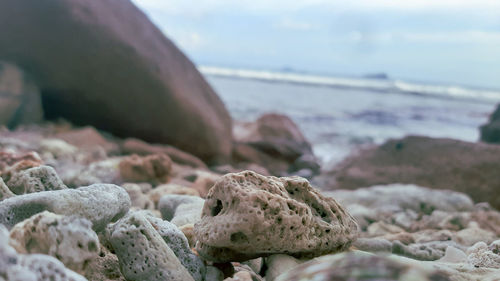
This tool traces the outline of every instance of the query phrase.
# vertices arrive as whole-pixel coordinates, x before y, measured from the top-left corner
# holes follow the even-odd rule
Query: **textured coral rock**
[[[143,193],[141,188],[139,185],[131,183],[127,183],[122,185],[122,187],[126,190],[130,197],[132,206],[135,207],[142,209],[154,209],[154,206],[155,207],[153,202],[148,196]]]
[[[198,197],[200,196],[198,191],[192,188],[176,184],[163,184],[158,186],[157,186],[153,189],[147,193],[147,194],[152,201],[157,206],[161,198],[165,195],[172,194],[185,195],[189,195]]]
[[[74,215],[85,218],[92,222],[94,230],[98,231],[103,229],[108,223],[122,217],[129,209],[131,204],[130,199],[126,191],[122,188],[118,186],[110,184],[97,184],[76,189],[69,189],[53,191],[48,191],[15,196],[0,202],[0,224],[4,224],[7,228],[11,228],[16,224],[36,214],[46,210],[61,215]]]
[[[68,143],[81,149],[93,150],[97,147],[103,148],[108,154],[117,152],[119,149],[118,145],[104,138],[95,128],[88,126],[80,128],[70,130],[63,132],[58,133],[53,137],[63,140]]]
[[[188,270],[195,281],[202,281],[205,273],[205,267],[202,260],[192,252],[189,246],[188,241],[182,231],[177,228],[177,226],[169,222],[168,222],[150,215],[146,217],[153,227],[157,230],[160,235],[177,257],[183,266]]]
[[[148,281],[165,280],[192,281],[194,280],[187,269],[181,263],[172,250],[142,212],[132,212],[114,224],[108,226],[109,240],[115,252],[119,259],[121,271],[127,280]]]
[[[101,250],[98,256],[90,261],[83,274],[88,280],[109,281],[125,281],[125,279],[120,271],[118,259],[116,255],[112,253],[105,247],[101,245]]]
[[[201,216],[201,209],[206,201],[202,199],[203,198],[187,195],[169,194],[164,196],[163,196],[158,204],[158,209],[160,210],[162,218],[171,222],[176,216],[178,220],[181,220],[183,221],[187,219],[180,219],[180,217],[187,217],[194,216],[194,220],[198,221]],[[176,210],[184,205],[188,208],[182,208],[179,212]],[[194,209],[194,212],[188,212],[191,207]],[[180,226],[183,224],[176,224]],[[186,222],[186,224],[191,222]]]
[[[18,254],[9,244],[9,233],[3,225],[0,225],[0,280],[13,281],[32,281],[47,280],[70,281],[83,281],[87,280],[82,276],[68,269],[58,260],[50,256],[39,254],[32,254],[28,255]]]
[[[171,158],[164,154],[157,154],[155,155],[142,156],[134,155],[125,158],[119,163],[119,168],[122,179],[126,182],[140,182],[163,183],[167,182],[171,169],[172,163]]]
[[[471,264],[476,267],[482,267],[495,268],[500,269],[500,240],[493,241],[489,246],[483,242],[479,242],[474,245],[467,250],[467,261]]]
[[[10,233],[11,244],[16,249],[18,253],[37,253],[46,254],[57,258],[69,268],[76,271],[84,270],[87,263],[96,258],[99,252],[99,240],[96,233],[92,230],[90,221],[82,218],[74,217],[67,217],[44,211],[14,226]]]
[[[65,189],[67,188],[59,177],[56,172],[52,167],[48,166],[38,166],[40,167],[35,167],[24,170],[17,173],[12,176],[7,183],[11,191],[16,194],[20,194],[33,193],[42,191],[59,190]]]
[[[232,142],[231,129],[231,118],[223,103],[193,64],[131,1],[102,1],[58,0],[47,3],[36,0],[22,1],[4,1],[0,3],[0,32],[3,42],[0,46],[0,57],[17,64],[22,68],[28,69],[41,88],[45,117],[50,118],[62,117],[77,124],[90,124],[119,136],[132,136],[152,142],[169,143],[209,161],[214,161],[229,157]],[[22,20],[18,14],[23,14]],[[91,74],[91,79],[85,74]]]
[[[15,196],[7,186],[4,182],[2,178],[0,176],[0,201],[1,201],[8,198]]]
[[[358,232],[357,224],[349,213],[332,198],[325,197],[312,187],[307,180],[297,177],[279,178],[262,176],[250,171],[233,174],[228,174],[219,179],[209,193],[203,209],[202,220],[195,225],[195,234],[199,242],[197,248],[198,253],[206,259],[216,261],[239,261],[277,253],[284,253],[299,257],[311,257],[344,250],[357,238]]]

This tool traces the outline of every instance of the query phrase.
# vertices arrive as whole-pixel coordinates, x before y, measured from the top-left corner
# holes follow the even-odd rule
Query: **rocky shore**
[[[432,189],[411,184],[388,184],[354,189],[321,190],[314,188],[305,178],[264,176],[252,171],[219,173],[220,167],[214,165],[211,170],[197,157],[169,146],[155,145],[130,139],[125,140],[106,137],[91,127],[75,128],[66,123],[47,123],[0,132],[0,219],[1,227],[0,276],[5,280],[345,280],[452,280],[500,280],[500,213],[485,202],[473,201],[468,194],[442,189]]]
[[[129,0],[111,1],[54,0],[50,2],[27,0],[0,2],[0,35],[5,43],[0,44],[0,281],[85,280],[291,281],[314,280],[500,280],[500,187],[498,132],[498,111],[482,129],[482,140],[491,144],[412,136],[371,147],[352,155],[330,171],[322,170],[310,144],[294,122],[285,115],[268,113],[251,122],[232,120],[220,99],[188,59]]]

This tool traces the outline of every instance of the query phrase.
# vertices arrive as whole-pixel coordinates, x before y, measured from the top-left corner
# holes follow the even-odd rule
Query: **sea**
[[[197,66],[224,102],[234,120],[253,121],[265,113],[275,112],[287,115],[297,124],[312,145],[314,153],[321,161],[324,169],[330,168],[361,148],[383,143],[388,139],[399,138],[409,135],[449,138],[473,142],[479,140],[479,126],[487,122],[489,116],[500,101],[500,90],[482,89],[453,85],[439,85],[397,80],[381,75],[370,77],[338,77],[286,71],[271,71]]]

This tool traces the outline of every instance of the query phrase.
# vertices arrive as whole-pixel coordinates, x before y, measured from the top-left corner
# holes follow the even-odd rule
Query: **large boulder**
[[[480,127],[480,137],[481,141],[482,141],[490,143],[500,143],[500,104],[496,109],[490,116],[488,123],[485,124]]]
[[[496,208],[500,209],[500,197],[496,196],[500,185],[500,146],[478,143],[473,143],[447,139],[439,139],[424,137],[411,136],[401,139],[388,141],[382,145],[365,150],[345,160],[325,176],[318,179],[326,187],[336,189],[352,189],[384,184],[399,183],[417,184],[421,186],[439,189],[448,189],[466,193],[476,202],[488,202]]]
[[[119,136],[133,136],[152,142],[171,144],[209,161],[221,160],[229,156],[231,149],[231,119],[224,105],[190,60],[129,0],[112,0],[92,1],[82,0],[26,1],[6,0],[0,3],[0,32],[2,39],[0,46],[0,58],[13,62],[32,75],[41,89],[44,110],[48,118],[64,117],[77,124],[90,124]]]
[[[14,65],[0,61],[0,126],[5,125],[9,127],[14,127],[20,124],[26,123],[37,122],[41,121],[43,117],[43,111],[38,88],[23,71]]]

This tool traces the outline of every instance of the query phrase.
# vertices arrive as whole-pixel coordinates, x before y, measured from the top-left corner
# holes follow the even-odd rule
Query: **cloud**
[[[500,32],[492,31],[468,30],[463,30],[459,31],[450,31],[442,32],[438,31],[418,32],[380,32],[367,34],[359,31],[353,31],[347,34],[345,38],[349,41],[356,43],[361,43],[364,41],[368,40],[374,43],[392,43],[401,42],[439,44],[443,43],[452,44],[500,44]]]
[[[133,0],[136,4],[147,9],[160,9],[165,12],[174,14],[185,13],[200,13],[218,11],[223,9],[237,11],[232,9],[243,9],[247,11],[265,11],[278,12],[295,11],[311,7],[319,7],[332,10],[346,9],[377,10],[432,10],[441,9],[462,10],[467,11],[474,10],[491,11],[492,9],[498,12],[500,9],[500,1],[496,0],[391,0],[352,0],[348,1],[342,0],[296,0],[292,1],[286,0],[240,0],[236,1],[232,0],[171,0],[167,1],[163,0]]]
[[[315,25],[311,23],[302,21],[295,20],[288,18],[284,18],[277,22],[273,25],[275,28],[282,29],[298,31],[309,31],[318,29],[318,26]]]

